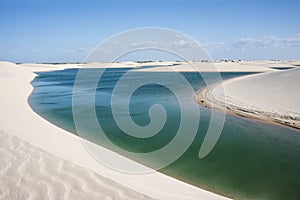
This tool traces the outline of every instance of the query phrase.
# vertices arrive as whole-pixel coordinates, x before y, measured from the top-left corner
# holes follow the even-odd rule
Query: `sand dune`
[[[133,68],[134,71],[153,72],[161,72],[173,70],[175,71],[182,72],[188,71],[189,72],[197,71],[202,72],[263,72],[276,71],[282,68],[294,68],[300,65],[300,62],[292,61],[245,61],[213,62],[215,63],[193,61],[191,62],[172,61],[164,62],[158,62],[155,61],[151,62],[147,62],[143,63],[133,62],[109,63],[92,63],[70,64],[38,64],[32,63],[20,64],[34,71],[39,71],[56,70],[68,68],[78,68],[82,67],[91,68]]]
[[[0,199],[72,199],[84,200],[103,199],[122,199],[126,200],[137,199],[152,199],[117,183],[111,180],[79,166],[69,161],[64,160],[40,149],[16,137],[1,131],[0,132]]]
[[[209,89],[204,89],[197,95],[198,101],[208,107],[216,107],[222,110],[226,109],[227,112],[243,116],[248,118],[255,119],[266,122],[275,123],[300,129],[300,91],[299,93],[300,85],[300,68],[293,69],[268,73],[252,75],[244,77],[232,79],[224,82],[224,89],[221,83]]]

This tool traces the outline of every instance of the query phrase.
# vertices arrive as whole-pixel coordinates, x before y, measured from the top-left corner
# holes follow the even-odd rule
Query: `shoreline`
[[[36,72],[61,70],[71,68],[80,68],[78,64],[51,65],[35,64],[27,64],[17,65],[12,63],[0,62],[0,83],[3,87],[0,87],[0,93],[4,96],[0,101],[0,105],[2,112],[0,115],[0,132],[8,133],[17,136],[21,140],[29,143],[33,146],[38,148],[67,161],[70,161],[83,168],[91,171],[133,191],[146,197],[160,199],[230,199],[212,190],[208,191],[197,186],[195,186],[159,172],[138,175],[132,174],[125,174],[111,169],[95,160],[86,150],[82,144],[83,139],[56,126],[45,119],[32,110],[29,104],[28,99],[32,92],[33,88],[30,83],[36,75]],[[107,154],[119,159],[124,159],[130,162],[135,162],[129,159],[95,144],[91,144],[100,149]],[[229,83],[236,79],[242,78],[247,76],[240,77],[227,80],[224,83]],[[277,70],[269,70],[267,67],[262,71],[267,72]],[[245,71],[253,71],[253,69],[244,68]],[[204,96],[209,96],[207,90]],[[208,88],[205,88],[197,92],[198,93]],[[217,83],[212,87],[218,87]],[[230,67],[225,70],[231,71]],[[200,97],[199,101],[203,100]],[[84,141],[88,143],[92,142]]]
[[[139,193],[152,198],[161,199],[229,199],[219,195],[205,190],[158,172],[137,175],[118,172],[105,166],[94,159],[86,150],[82,143],[83,139],[52,124],[33,111],[28,102],[28,99],[33,90],[33,88],[30,83],[36,75],[35,72],[44,71],[53,71],[68,68],[73,68],[77,65],[42,67],[17,65],[12,63],[4,62],[0,62],[0,71],[2,75],[0,78],[0,91],[3,97],[0,101],[1,112],[0,115],[0,130],[18,137],[21,140],[62,159],[69,161],[88,170],[91,170],[97,174],[124,186]],[[93,144],[89,144],[117,159],[124,159],[131,163],[138,164],[120,155],[110,151],[100,146]]]
[[[273,112],[256,107],[251,105],[247,105],[242,103],[237,100],[232,100],[233,98],[227,95],[228,91],[226,91],[226,86],[228,83],[232,83],[236,82],[241,81],[250,77],[258,76],[264,75],[269,73],[264,73],[262,74],[258,74],[250,75],[234,78],[217,83],[201,89],[196,93],[195,100],[201,105],[207,108],[213,109],[217,111],[232,115],[267,124],[281,126],[287,128],[291,128],[291,129],[300,131],[300,122],[299,124],[300,118],[298,117],[292,117],[280,112]],[[219,89],[223,85],[225,92],[223,95],[225,95],[224,98],[217,98],[215,93],[214,95],[215,90]]]

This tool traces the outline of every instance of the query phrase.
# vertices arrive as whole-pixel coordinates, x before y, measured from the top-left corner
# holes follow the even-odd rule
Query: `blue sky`
[[[293,59],[300,59],[300,1],[284,0],[273,1],[269,0],[253,0],[249,1],[237,0],[156,0],[152,1],[146,0],[131,0],[127,1],[105,0],[93,1],[75,0],[71,1],[63,0],[0,0],[0,60],[4,60],[16,62],[73,62],[82,61],[92,48],[107,38],[120,32],[130,29],[145,27],[159,27],[172,29],[183,33],[200,42],[207,50],[213,59]]]

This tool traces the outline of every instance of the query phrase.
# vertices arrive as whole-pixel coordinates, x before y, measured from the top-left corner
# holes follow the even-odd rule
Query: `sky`
[[[137,28],[150,27],[158,27],[170,29],[184,34],[199,42],[206,50],[213,60],[230,59],[253,60],[300,60],[300,0],[253,0],[249,1],[239,0],[122,0],[75,0],[71,1],[65,0],[0,0],[0,60],[16,62],[82,62],[94,47],[108,38],[121,32]]]

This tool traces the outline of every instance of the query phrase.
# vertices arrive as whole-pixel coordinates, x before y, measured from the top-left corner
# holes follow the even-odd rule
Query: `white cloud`
[[[282,38],[275,36],[271,36],[259,38],[244,38],[237,40],[233,43],[233,47],[236,49],[241,50],[258,49],[271,48],[277,48],[296,47],[300,47],[300,34],[298,34],[298,35],[290,37]]]
[[[296,47],[294,46],[299,47],[300,45],[300,34],[297,35],[293,37],[289,37],[284,39],[283,42],[286,46],[289,46]]]
[[[224,46],[224,42],[201,42],[200,45],[204,48],[219,48],[223,46]]]
[[[130,45],[129,43],[129,47],[134,48],[142,48],[156,46],[157,44],[157,42],[144,41],[142,42],[132,42]]]
[[[179,39],[181,40],[174,41],[173,46],[175,47],[186,48],[194,45],[195,44],[191,41],[189,40]]]

